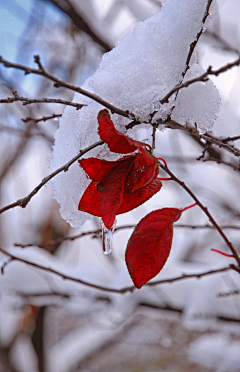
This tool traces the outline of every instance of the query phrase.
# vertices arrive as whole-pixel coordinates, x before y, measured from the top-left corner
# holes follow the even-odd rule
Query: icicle
[[[116,224],[116,218],[113,225],[111,229],[110,230],[105,227],[104,223],[101,218],[100,223],[100,225],[102,229],[102,235],[103,251],[105,255],[111,254],[112,250],[112,244],[113,234]]]

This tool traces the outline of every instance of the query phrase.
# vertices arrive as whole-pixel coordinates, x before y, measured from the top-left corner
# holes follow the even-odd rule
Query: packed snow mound
[[[96,94],[116,107],[132,112],[141,121],[147,120],[153,111],[158,110],[157,117],[165,119],[175,105],[171,118],[182,123],[196,123],[201,130],[206,130],[212,128],[219,105],[219,98],[217,90],[211,82],[203,83],[197,83],[179,92],[176,101],[173,95],[167,104],[160,105],[159,101],[177,84],[182,81],[182,75],[186,67],[186,62],[190,46],[203,26],[202,20],[206,10],[208,0],[166,0],[163,5],[161,11],[143,22],[139,22],[134,29],[122,38],[114,49],[104,55],[97,71],[84,82],[83,88]],[[81,150],[99,140],[97,132],[97,113],[104,107],[93,100],[75,93],[74,101],[87,104],[87,106],[78,111],[71,107],[66,108],[60,122],[60,126],[56,133],[53,151],[52,169],[54,170],[66,163]],[[52,181],[54,196],[59,203],[62,217],[74,227],[79,227],[91,216],[78,210],[79,201],[83,193],[90,182],[76,161],[70,168],[68,172],[58,174]],[[92,156],[111,160],[116,159],[116,155],[110,154],[106,146],[101,146],[86,154],[86,158]],[[112,119],[118,130],[124,132],[129,119],[113,114]],[[196,62],[196,58],[194,55],[194,61],[184,79],[195,77],[202,73],[202,69]],[[136,137],[138,129],[136,126],[131,132],[131,136]]]

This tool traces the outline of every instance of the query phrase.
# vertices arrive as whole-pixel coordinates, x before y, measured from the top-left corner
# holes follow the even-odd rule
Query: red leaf
[[[161,189],[162,185],[161,181],[157,180],[155,180],[151,182],[151,183],[144,187],[132,193],[128,193],[123,195],[123,199],[121,204],[118,210],[117,214],[121,214],[126,213],[136,208],[144,203],[148,200],[154,195]]]
[[[115,129],[113,123],[110,119],[109,113],[108,110],[104,109],[99,112],[98,119],[99,126],[98,128],[98,132],[100,136],[101,139],[108,145],[109,149],[113,152],[120,153],[124,154],[131,153],[137,150],[137,147],[136,147],[131,139]]]
[[[129,240],[126,251],[126,262],[128,270],[134,284],[138,288],[140,288],[147,282],[158,274],[165,264],[169,255],[172,243],[173,229],[173,223],[179,219],[183,211],[175,208],[164,208],[162,209],[153,211],[146,216],[139,222]]]
[[[115,167],[117,163],[114,161],[108,161],[100,159],[94,158],[89,158],[80,160],[79,161],[80,166],[82,167],[89,177],[91,179],[96,182],[105,182],[106,179],[110,173],[113,167]],[[117,161],[118,162],[130,157],[134,160],[135,157],[134,157],[130,155],[125,157],[118,160]]]
[[[158,174],[158,162],[156,158],[150,154],[149,153],[150,157],[147,164],[146,157],[141,154],[140,154],[135,157],[135,160],[133,164],[133,167],[129,173],[129,174],[126,179],[125,184],[125,192],[128,193],[134,192],[142,187],[143,187],[150,183],[153,179],[157,178]]]
[[[117,215],[120,214],[126,213],[144,203],[148,200],[161,189],[162,185],[161,181],[155,179],[153,182],[137,191],[133,193],[129,194],[123,194],[122,202],[117,212]],[[84,212],[90,213],[95,216],[101,217],[101,214],[99,206],[100,199],[101,193],[98,189],[98,185],[96,182],[92,182],[87,188],[84,193],[80,201],[78,209]]]
[[[79,203],[78,210],[85,212],[86,212],[95,216],[101,217],[101,214],[99,206],[100,197],[101,193],[97,189],[97,183],[93,181],[90,184],[85,191]]]
[[[103,222],[108,229],[112,227],[118,210],[123,200],[124,184],[125,179],[129,171],[131,164],[133,160],[132,157],[123,160],[116,165],[111,171],[107,179],[102,192],[100,196],[100,210]]]

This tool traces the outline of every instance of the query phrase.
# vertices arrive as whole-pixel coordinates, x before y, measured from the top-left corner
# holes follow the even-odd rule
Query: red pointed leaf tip
[[[131,153],[137,150],[137,148],[134,141],[120,132],[116,130],[113,123],[110,118],[110,114],[109,114],[108,110],[104,109],[99,112],[98,117],[98,124],[99,122],[98,132],[101,139],[108,145],[109,149],[113,152],[125,154]]]
[[[165,264],[170,253],[172,243],[173,231],[173,223],[177,221],[181,216],[182,210],[174,208],[164,208],[162,209],[153,211],[146,216],[139,222],[130,238],[127,246],[125,258],[128,270],[134,284],[137,288],[141,288],[146,283],[157,275],[161,270]]]

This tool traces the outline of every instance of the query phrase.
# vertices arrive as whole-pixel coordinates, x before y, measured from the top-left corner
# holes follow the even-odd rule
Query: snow
[[[216,334],[208,335],[204,335],[199,338],[190,345],[189,352],[189,356],[190,360],[195,362],[207,368],[211,368],[213,370],[217,372],[238,372],[240,363],[240,355],[239,350],[240,344],[239,340],[231,340],[229,336],[228,336],[223,333],[218,333]]]
[[[160,105],[159,101],[177,84],[181,82],[190,45],[195,39],[202,26],[202,19],[206,9],[207,1],[189,0],[166,0],[163,5],[161,11],[143,22],[139,22],[132,31],[123,37],[114,49],[104,55],[97,71],[84,83],[83,88],[96,94],[115,106],[134,113],[141,122],[148,120],[150,113],[157,109],[157,117],[165,119],[175,105],[173,119],[183,124],[192,124],[196,122],[200,130],[211,129],[219,108],[219,98],[217,90],[211,82],[203,83],[198,83],[180,92],[175,103],[174,96],[170,97],[170,102]],[[97,132],[97,115],[102,106],[88,98],[75,94],[74,100],[89,105],[78,111],[68,107],[60,120],[60,126],[55,136],[55,144],[53,150],[52,170],[54,170],[66,163],[82,149],[99,140]],[[53,179],[51,183],[54,191],[54,196],[60,205],[60,211],[63,218],[73,227],[80,227],[87,219],[92,218],[88,214],[78,211],[78,203],[89,182],[83,170],[75,163],[70,168],[68,172],[62,173]],[[112,119],[118,130],[124,132],[129,119],[113,114]],[[86,156],[95,156],[107,159],[113,159],[105,147],[91,150]],[[199,75],[203,71],[196,61],[196,56],[193,57],[194,62],[185,78],[191,78]],[[137,136],[138,127],[130,132],[133,137]],[[148,142],[150,139],[150,131],[148,131]]]

